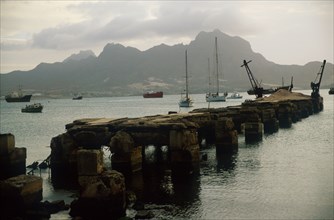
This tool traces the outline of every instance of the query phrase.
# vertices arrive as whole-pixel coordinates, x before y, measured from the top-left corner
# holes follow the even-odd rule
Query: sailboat
[[[219,76],[218,59],[218,54],[217,41],[217,37],[215,37],[215,57],[216,69],[215,67],[216,73],[216,92],[214,93],[208,92],[206,95],[206,101],[209,102],[222,102],[226,101],[227,92],[226,92],[222,95],[219,94]]]
[[[186,85],[185,94],[181,94],[181,98],[179,102],[179,107],[192,107],[193,105],[193,101],[189,95],[188,86],[188,74],[187,57],[187,49],[185,52],[185,56],[186,72]]]

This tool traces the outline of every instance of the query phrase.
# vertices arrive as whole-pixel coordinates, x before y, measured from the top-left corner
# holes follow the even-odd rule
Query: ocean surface
[[[265,135],[262,141],[254,144],[245,144],[244,136],[239,135],[239,151],[228,158],[216,158],[214,146],[203,146],[201,153],[207,154],[208,159],[200,163],[200,174],[181,181],[174,181],[168,171],[160,175],[144,176],[140,173],[134,178],[133,188],[140,200],[145,203],[145,208],[150,209],[157,219],[334,219],[334,213],[334,150],[334,95],[328,95],[328,90],[320,90],[321,94],[324,98],[324,111],[312,116],[292,125],[290,129],[281,129],[276,133],[269,135]],[[100,98],[85,98],[81,100],[61,99],[39,99],[34,96],[30,102],[41,102],[44,106],[43,113],[21,113],[21,109],[27,103],[8,103],[1,99],[0,104],[0,133],[11,133],[15,135],[16,147],[27,147],[27,165],[35,161],[43,161],[51,152],[49,147],[51,138],[65,132],[65,125],[77,119],[103,117],[110,118],[135,117],[162,114],[166,114],[170,111],[185,112],[196,108],[219,107],[238,105],[247,99],[253,98],[245,93],[241,93],[244,97],[240,100],[228,100],[222,103],[206,103],[204,94],[197,94],[191,95],[194,100],[194,108],[178,108],[179,95],[166,95],[160,99],[145,99],[141,96]],[[54,189],[50,181],[50,170],[41,170],[33,174],[43,176],[43,199],[49,201],[62,199],[69,203],[73,200],[75,192],[64,190]],[[53,215],[51,219],[70,219],[66,211]],[[136,211],[130,208],[126,211],[129,217],[133,217]],[[310,95],[311,91],[305,90],[300,92]],[[148,147],[147,152],[154,151]]]

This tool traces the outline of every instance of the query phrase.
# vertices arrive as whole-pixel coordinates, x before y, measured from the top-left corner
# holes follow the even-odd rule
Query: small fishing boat
[[[240,99],[244,96],[242,96],[237,92],[235,92],[228,97],[226,98],[229,99]]]
[[[144,98],[162,98],[163,96],[163,92],[161,91],[156,91],[158,92],[154,91],[147,91],[149,92],[145,92],[143,95]]]
[[[71,99],[74,100],[80,100],[84,97],[80,94],[75,94],[73,98]]]
[[[23,108],[22,107],[21,112],[26,113],[41,113],[43,108],[43,105],[40,103],[33,103],[35,104],[27,105]]]
[[[331,87],[328,93],[330,94],[334,94],[334,87]]]

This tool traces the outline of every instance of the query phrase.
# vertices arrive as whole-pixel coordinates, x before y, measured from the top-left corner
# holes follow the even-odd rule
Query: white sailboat
[[[216,69],[215,67],[216,73],[216,92],[212,94],[210,90],[206,95],[206,101],[209,102],[222,102],[226,101],[227,92],[226,92],[222,95],[219,94],[219,72],[218,59],[217,36],[215,39],[215,59]]]
[[[187,56],[187,49],[185,52],[185,56],[186,72],[186,85],[185,94],[181,94],[181,98],[179,102],[179,107],[192,107],[193,105],[193,101],[189,95],[188,86],[188,73]]]

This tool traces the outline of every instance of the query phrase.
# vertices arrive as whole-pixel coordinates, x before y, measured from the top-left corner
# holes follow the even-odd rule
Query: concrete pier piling
[[[278,114],[279,126],[282,128],[290,128],[292,125],[293,104],[289,102],[283,102],[279,104]]]
[[[1,204],[0,208],[1,214],[1,219],[40,219],[41,215],[35,207],[37,206],[42,199],[42,178],[32,175],[17,175],[19,176],[12,177],[2,181],[0,181],[0,200]],[[46,213],[44,217],[50,217],[50,213]]]
[[[215,126],[215,139],[216,151],[217,155],[229,153],[231,153],[237,150],[238,148],[238,133],[234,126],[233,119],[224,117],[216,121]]]
[[[66,176],[74,176],[76,180],[79,172],[77,163],[79,163],[78,153],[82,149],[99,150],[103,146],[108,146],[112,154],[110,167],[123,173],[133,173],[143,169],[142,165],[145,158],[145,150],[148,145],[157,148],[166,147],[168,154],[168,163],[172,172],[191,173],[197,169],[200,159],[200,149],[202,141],[216,145],[216,154],[228,154],[238,149],[238,134],[244,133],[246,143],[262,140],[264,133],[272,133],[277,132],[279,128],[289,128],[295,123],[321,109],[323,104],[321,96],[316,99],[310,96],[285,90],[280,90],[269,96],[250,101],[246,100],[242,105],[213,109],[208,108],[196,109],[188,113],[178,113],[132,118],[124,118],[114,119],[100,118],[80,119],[66,125],[67,132],[52,139],[51,144],[51,161],[52,175],[57,179],[68,180],[72,178],[62,178]]]
[[[12,177],[26,173],[26,148],[19,148],[15,147],[15,138],[13,134],[7,133],[9,134],[0,134],[0,180],[6,179]]]

